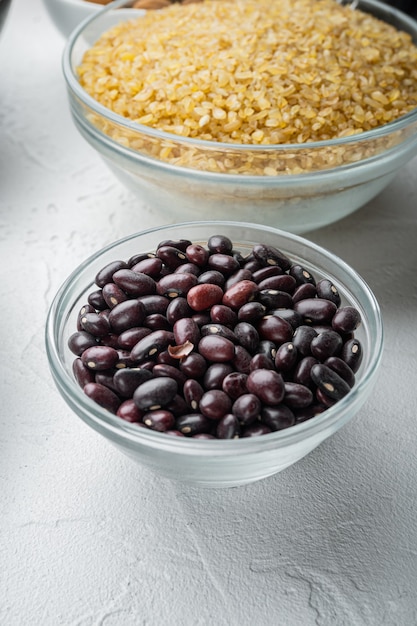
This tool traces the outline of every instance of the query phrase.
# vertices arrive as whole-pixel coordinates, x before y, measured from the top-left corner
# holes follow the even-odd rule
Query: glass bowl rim
[[[174,142],[210,151],[247,151],[260,152],[313,150],[318,148],[344,146],[354,143],[380,138],[405,128],[410,124],[417,120],[417,107],[406,114],[393,121],[370,130],[344,137],[298,144],[290,143],[259,145],[219,142],[184,137],[135,122],[115,113],[101,104],[86,92],[79,82],[71,63],[72,52],[79,38],[92,22],[101,18],[103,14],[125,6],[130,0],[114,0],[94,14],[84,19],[73,31],[67,41],[62,54],[62,68],[67,87],[79,100],[106,119],[131,131],[162,140]],[[387,15],[391,15],[414,31],[417,40],[417,22],[412,17],[390,5],[376,0],[357,0],[357,5],[380,10]],[[138,9],[130,9],[139,12]]]
[[[353,268],[335,254],[304,238],[276,228],[248,222],[209,220],[183,222],[153,227],[124,237],[112,242],[91,255],[75,268],[59,288],[49,308],[45,328],[45,344],[50,369],[56,385],[69,406],[85,421],[92,421],[101,432],[122,442],[128,442],[172,453],[191,455],[216,456],[236,456],[254,452],[281,448],[298,443],[321,432],[335,424],[340,428],[353,414],[349,410],[357,404],[375,377],[382,358],[384,339],[383,323],[380,308],[375,296],[366,282]],[[375,340],[367,367],[361,378],[346,396],[322,413],[306,421],[288,428],[257,437],[242,438],[234,440],[197,440],[185,437],[172,437],[165,434],[131,424],[105,410],[84,394],[82,390],[63,365],[60,356],[60,339],[57,335],[59,323],[62,317],[62,307],[79,273],[87,269],[90,264],[113,249],[138,237],[153,233],[160,232],[162,241],[163,235],[174,227],[186,228],[191,226],[246,228],[262,230],[274,235],[278,235],[310,249],[349,275],[361,289],[367,300],[366,306],[372,314],[372,320],[375,326]]]

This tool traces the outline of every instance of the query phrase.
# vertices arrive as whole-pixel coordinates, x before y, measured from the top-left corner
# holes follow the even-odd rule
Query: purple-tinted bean
[[[141,327],[134,327],[126,330],[119,335],[117,341],[118,347],[121,349],[130,350],[144,337],[150,334],[151,330],[147,328]]]
[[[169,301],[167,300],[169,303],[166,309],[165,315],[169,323],[173,326],[177,320],[188,317],[190,317],[193,312],[191,308],[188,304],[186,298],[179,297]]]
[[[301,300],[310,299],[316,297],[316,286],[311,283],[303,283],[296,288],[293,294],[293,304]]]
[[[171,302],[167,297],[156,294],[149,294],[138,298],[138,301],[143,305],[146,315],[150,315],[156,313],[167,315],[168,306],[169,306]]]
[[[185,414],[189,412],[189,408],[186,403],[184,398],[179,394],[177,393],[174,397],[165,407],[165,409],[170,411],[175,417],[178,417]]]
[[[344,379],[351,388],[355,385],[355,375],[354,373],[347,363],[340,358],[336,356],[331,356],[324,361],[324,364],[332,369],[340,376]]]
[[[249,367],[249,372],[257,369],[274,369],[274,361],[265,354],[261,353],[256,353],[252,358]]]
[[[285,393],[283,401],[289,408],[294,409],[303,408],[308,406],[313,403],[313,399],[314,399],[312,391],[306,386],[298,383],[292,382],[285,382]]]
[[[163,409],[159,409],[144,413],[142,420],[145,425],[152,430],[160,432],[164,432],[173,428],[175,424],[175,420],[174,415],[170,412]]]
[[[116,305],[109,313],[109,321],[112,331],[119,334],[130,328],[141,326],[145,318],[145,310],[143,305],[139,300],[133,299],[131,300],[127,300]]]
[[[343,341],[340,335],[334,331],[330,330],[321,333],[312,339],[310,346],[312,355],[321,361],[323,361],[329,357],[339,353],[343,345]]]
[[[220,389],[210,389],[204,393],[199,402],[199,409],[202,414],[212,420],[219,420],[226,414],[231,412],[232,406],[232,401],[224,391]]]
[[[289,269],[289,273],[296,281],[298,285],[309,283],[315,285],[315,280],[312,274],[305,268],[299,264],[293,264]]]
[[[109,322],[109,318],[111,309],[110,308],[106,308],[104,309],[98,312],[98,313],[100,317],[105,317]]]
[[[264,279],[258,283],[259,288],[261,291],[268,289],[276,290],[288,293],[289,294],[293,294],[296,286],[296,282],[294,278],[286,274],[280,274],[282,275],[272,276]]]
[[[187,379],[186,375],[176,367],[172,365],[164,363],[156,363],[152,371],[152,375],[155,377],[168,377],[174,379],[177,383],[180,390]]]
[[[142,368],[126,368],[115,371],[113,378],[113,382],[118,395],[124,398],[132,398],[135,391],[142,383],[152,378],[152,374],[149,370]]]
[[[134,392],[133,399],[138,407],[139,409],[148,411],[163,408],[170,402],[172,401],[178,390],[178,384],[174,379],[167,377],[156,377],[143,382]]]
[[[322,279],[317,282],[316,288],[317,286],[317,293],[318,297],[329,300],[335,303],[339,307],[341,302],[341,298],[338,290],[336,286],[328,279]]]
[[[211,362],[227,362],[232,360],[235,354],[235,346],[230,340],[224,337],[213,335],[202,337],[198,345],[198,352],[206,359]]]
[[[102,289],[99,289],[95,291],[90,293],[88,297],[88,303],[92,306],[97,310],[102,310],[106,308],[108,306],[106,301],[103,296],[103,292]]]
[[[183,251],[178,248],[171,245],[162,245],[156,250],[156,255],[171,271],[175,269],[180,265],[187,262],[187,257],[184,251]]]
[[[352,306],[343,306],[345,307],[338,308],[335,313],[332,320],[332,326],[334,330],[340,333],[351,333],[359,326],[361,322],[361,318],[360,314],[358,310]]]
[[[191,240],[185,239],[180,239],[174,240],[170,239],[166,239],[158,243],[157,250],[165,246],[172,247],[177,249],[183,252],[185,252],[188,246],[192,244]]]
[[[261,421],[268,426],[271,430],[273,432],[285,429],[294,425],[296,420],[293,411],[289,407],[284,404],[272,407],[263,407],[261,414]]]
[[[241,321],[234,327],[233,331],[240,345],[247,349],[251,354],[255,353],[259,345],[260,338],[257,329],[251,324],[249,322]]]
[[[264,268],[264,266],[262,262],[261,261],[254,258],[253,255],[249,255],[245,260],[245,262],[243,266],[244,268],[250,270],[252,273],[252,275],[259,270]]]
[[[286,292],[275,289],[263,289],[259,292],[258,297],[259,301],[269,310],[281,308],[292,308],[293,304],[293,300],[290,294]]]
[[[169,346],[167,350],[163,350],[156,355],[156,363],[164,364],[169,365],[176,367],[178,366],[178,359],[173,356],[171,351],[173,347]]]
[[[301,423],[310,419],[321,413],[327,408],[324,404],[315,403],[300,409],[295,409],[294,413],[296,421],[296,424]]]
[[[195,264],[191,263],[184,263],[176,268],[174,271],[175,274],[186,273],[188,273],[198,277],[201,271],[199,267]]]
[[[254,437],[260,436],[265,435],[271,432],[271,430],[266,424],[260,423],[256,423],[242,429],[241,438]]]
[[[250,369],[252,358],[251,353],[244,347],[239,344],[235,346],[235,354],[232,360],[232,364],[236,370],[241,373],[249,374],[251,370]]]
[[[232,406],[232,412],[236,417],[241,425],[249,425],[255,422],[259,417],[261,412],[262,406],[261,402],[257,395],[250,393],[246,393],[239,396],[234,402]]]
[[[252,279],[258,284],[264,280],[272,277],[280,275],[284,275],[283,270],[279,266],[274,265],[270,266],[267,266],[257,270],[252,273]]]
[[[118,341],[119,336],[117,334],[113,333],[108,333],[110,334],[106,335],[99,340],[99,345],[107,346],[116,349],[114,350],[119,350],[120,348]]]
[[[226,277],[230,276],[239,269],[239,264],[237,260],[232,256],[220,253],[214,253],[209,257],[207,265],[210,269],[218,271]]]
[[[224,287],[225,291],[231,287],[235,284],[243,280],[252,280],[252,274],[248,269],[240,268],[230,276],[226,280]]]
[[[159,280],[156,286],[158,294],[166,297],[170,299],[178,297],[186,297],[191,288],[197,284],[197,278],[195,275],[187,273],[181,274],[171,273],[164,276]]]
[[[255,244],[253,247],[252,252],[255,258],[261,262],[264,266],[272,265],[276,265],[285,271],[291,267],[291,262],[289,258],[283,253],[279,250],[273,246],[265,244]]]
[[[294,330],[303,323],[303,317],[291,308],[279,308],[272,310],[272,314],[282,318],[288,322]]]
[[[311,377],[313,381],[326,397],[328,397],[335,401],[339,400],[349,392],[350,388],[346,381],[333,370],[324,364],[315,364],[311,370]]]
[[[187,302],[193,311],[203,311],[209,309],[214,305],[220,303],[223,297],[223,289],[217,285],[206,283],[203,284],[199,284],[192,287],[187,294]]]
[[[238,438],[241,430],[239,422],[236,416],[231,413],[225,415],[218,421],[216,429],[216,435],[218,439],[233,439]]]
[[[247,392],[246,382],[247,378],[247,374],[242,372],[238,372],[232,371],[223,378],[222,385],[222,389],[232,400],[236,400],[240,396]]]
[[[307,356],[311,354],[311,343],[313,339],[317,336],[317,332],[312,327],[302,324],[296,328],[293,335],[292,340],[300,355]]]
[[[316,399],[318,403],[323,405],[327,408],[329,408],[336,404],[337,400],[324,393],[320,388],[317,388],[315,394],[316,392]]]
[[[131,358],[130,354],[130,350],[124,350],[117,348],[116,347],[118,354],[118,360],[115,366],[117,368],[115,369],[120,369],[134,367],[134,363]]]
[[[106,346],[97,345],[87,348],[82,354],[81,358],[85,366],[96,371],[112,369],[118,361],[118,352],[113,348]]]
[[[81,307],[77,317],[76,327],[78,331],[84,330],[81,321],[85,316],[88,313],[96,313],[96,312],[93,306],[89,304],[86,304]]]
[[[147,359],[150,357],[154,357],[159,353],[168,348],[168,345],[172,345],[175,343],[174,334],[171,332],[163,330],[158,330],[151,333],[140,340],[131,350],[131,357],[133,362],[139,362]]]
[[[258,332],[261,339],[271,341],[278,345],[291,340],[293,335],[293,330],[291,325],[284,319],[273,315],[267,315],[258,322],[257,327]]]
[[[238,310],[237,315],[239,321],[245,321],[253,324],[259,320],[265,315],[267,310],[265,306],[259,302],[253,301],[245,304]]]
[[[117,390],[114,384],[114,370],[107,370],[105,371],[97,371],[95,378],[95,382],[101,385],[105,386],[110,389],[118,395]]]
[[[121,269],[128,269],[128,264],[124,261],[120,260],[116,260],[109,263],[105,266],[96,274],[95,281],[98,287],[104,287],[105,284],[112,282],[112,278],[115,272]]]
[[[128,296],[126,294],[119,286],[112,282],[104,284],[102,291],[103,298],[110,309],[114,308],[118,304],[127,300],[128,300]]]
[[[330,324],[337,308],[336,305],[331,301],[319,298],[308,298],[299,301],[294,304],[294,309],[303,316],[305,323],[318,324]]]
[[[133,399],[127,399],[121,403],[116,413],[118,417],[119,417],[130,423],[140,422],[143,416],[143,412],[138,409],[134,403]]]
[[[293,373],[293,381],[297,383],[301,384],[310,388],[314,387],[314,384],[311,378],[311,368],[319,362],[315,357],[310,355],[306,356],[299,361]]]
[[[113,281],[127,294],[131,296],[141,296],[155,293],[156,289],[156,283],[153,278],[145,274],[135,272],[130,269],[121,269],[113,274]]]
[[[199,411],[199,404],[202,397],[205,391],[200,383],[196,380],[192,378],[188,378],[185,382],[183,386],[183,393],[184,399],[187,405],[191,410],[195,411]]]
[[[239,250],[233,249],[231,254],[236,260],[239,264],[240,267],[243,267],[245,263],[245,257]]]
[[[259,291],[258,286],[252,281],[246,279],[235,284],[226,291],[223,296],[222,303],[223,304],[230,307],[234,310],[240,309],[245,304],[255,299]]]
[[[284,398],[285,390],[285,385],[281,374],[273,370],[265,369],[258,369],[260,370],[255,370],[250,373],[247,380],[247,387],[249,392],[257,395],[261,402],[272,406],[280,404]]]
[[[146,274],[150,276],[154,279],[158,279],[163,266],[163,263],[161,259],[156,257],[148,257],[141,260],[134,264],[131,268],[134,271],[138,273],[142,273]]]
[[[132,267],[141,261],[145,259],[151,258],[155,258],[155,253],[151,252],[140,252],[142,253],[135,254],[130,257],[127,264],[130,269]]]
[[[298,352],[292,341],[281,344],[278,348],[275,358],[275,365],[276,369],[280,372],[285,372],[290,371],[294,367],[297,362],[298,358]]]
[[[224,275],[220,272],[216,270],[208,270],[201,273],[198,277],[198,284],[211,284],[216,285],[223,288],[225,283],[225,279]]]
[[[257,354],[261,354],[266,356],[268,358],[274,363],[275,357],[276,357],[277,347],[275,343],[269,340],[261,340],[259,344]]]
[[[231,240],[227,236],[223,235],[213,235],[208,239],[207,246],[211,253],[219,253],[228,255],[232,254],[233,248],[233,244]]]
[[[352,370],[355,374],[359,368],[362,361],[363,355],[363,351],[362,346],[359,340],[355,338],[347,340],[342,348],[340,356],[347,364]]]
[[[229,327],[219,323],[210,323],[208,324],[204,324],[201,328],[201,336],[208,336],[213,335],[227,338],[234,343],[237,343],[238,339],[234,333]]]
[[[196,434],[205,433],[210,433],[213,428],[213,421],[209,418],[205,416],[200,413],[190,413],[177,417],[175,424],[175,429],[183,434],[188,436],[192,436]]]
[[[81,325],[83,330],[96,337],[101,338],[109,334],[110,330],[110,325],[107,319],[103,316],[101,316],[97,313],[92,313],[88,312],[83,315],[80,320]]]
[[[78,358],[73,361],[72,366],[72,370],[75,378],[79,386],[82,388],[88,383],[91,383],[95,381],[95,373],[90,369],[84,365],[81,358]]]
[[[191,318],[181,318],[176,321],[173,326],[173,332],[176,344],[179,345],[184,344],[186,341],[191,342],[193,346],[197,346],[202,334],[199,327],[195,321]]]
[[[206,266],[208,259],[209,255],[209,251],[203,246],[198,244],[190,244],[185,251],[188,261],[200,267]]]
[[[165,315],[158,313],[154,313],[145,317],[144,322],[143,320],[143,325],[148,328],[152,331],[161,330],[171,330],[171,326],[168,321]]]
[[[197,324],[200,328],[205,325],[209,324],[211,321],[209,312],[205,311],[201,312],[195,313],[192,316],[192,318]]]
[[[68,340],[68,346],[72,353],[79,357],[82,354],[84,350],[97,344],[97,340],[94,336],[89,333],[85,331],[77,331],[71,335]]]
[[[216,304],[211,307],[210,312],[210,317],[212,322],[221,324],[225,326],[231,327],[235,326],[238,320],[237,313],[231,309],[231,308],[221,304]]]
[[[180,361],[179,368],[188,376],[192,378],[201,378],[204,374],[207,368],[207,362],[203,356],[196,352],[192,352]]]
[[[203,386],[205,390],[216,389],[222,389],[222,386],[224,378],[233,371],[233,367],[228,363],[212,363],[207,369],[203,377]]]
[[[114,414],[116,414],[121,402],[120,398],[111,390],[107,387],[98,383],[92,382],[86,384],[83,389],[84,393],[91,399],[103,408]]]

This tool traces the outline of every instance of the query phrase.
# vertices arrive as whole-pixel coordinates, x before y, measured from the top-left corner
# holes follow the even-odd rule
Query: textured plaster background
[[[4,626],[315,626],[412,626],[417,624],[417,394],[416,389],[417,305],[417,160],[412,161],[379,197],[351,217],[335,225],[310,234],[310,238],[339,254],[362,274],[380,299],[386,325],[386,348],[378,386],[361,413],[341,431],[299,463],[273,478],[245,487],[228,490],[201,490],[162,480],[124,458],[100,436],[83,425],[63,403],[51,380],[45,356],[44,327],[47,309],[59,285],[82,260],[108,242],[161,221],[159,217],[121,187],[75,130],[69,115],[60,64],[64,42],[48,18],[40,0],[15,0],[0,40],[0,288],[2,296],[0,342],[0,623]]]

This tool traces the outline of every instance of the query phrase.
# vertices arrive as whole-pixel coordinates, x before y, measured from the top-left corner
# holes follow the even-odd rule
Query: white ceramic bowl
[[[87,0],[44,0],[44,4],[51,19],[57,28],[64,37],[68,37],[75,28],[86,18],[96,15],[104,6]]]
[[[129,457],[168,478],[210,487],[226,487],[244,484],[270,476],[286,468],[306,455],[345,424],[362,408],[374,385],[382,354],[383,334],[380,310],[370,289],[355,271],[331,253],[304,239],[272,228],[251,224],[227,222],[195,222],[162,227],[135,234],[112,244],[94,254],[73,272],[59,290],[50,308],[46,331],[46,347],[52,374],[59,391],[68,405],[83,421],[110,441]],[[229,440],[197,440],[192,438],[171,436],[131,424],[105,410],[85,395],[75,380],[72,371],[74,355],[68,348],[68,339],[75,330],[78,313],[93,289],[96,273],[108,263],[117,259],[127,259],[140,252],[154,251],[160,241],[168,239],[186,239],[204,244],[214,233],[228,236],[243,253],[248,253],[255,243],[262,242],[279,248],[295,262],[300,263],[317,278],[328,276],[337,287],[344,303],[354,306],[361,312],[362,324],[355,333],[363,347],[363,361],[356,375],[356,385],[339,402],[319,415],[281,431],[260,436]]]

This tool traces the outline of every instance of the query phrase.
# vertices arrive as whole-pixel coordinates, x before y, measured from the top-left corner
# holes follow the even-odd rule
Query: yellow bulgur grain
[[[86,52],[78,69],[79,81],[86,91],[104,106],[125,118],[183,137],[197,138],[215,142],[264,145],[318,141],[350,136],[389,123],[417,107],[417,49],[410,36],[368,14],[330,0],[206,0],[193,4],[174,4],[136,19],[121,23],[104,33],[93,47]],[[155,156],[181,160],[180,152],[160,144],[158,156],[156,144],[148,148]],[[109,127],[108,132],[113,135],[117,132]],[[272,171],[268,163],[263,170]]]

